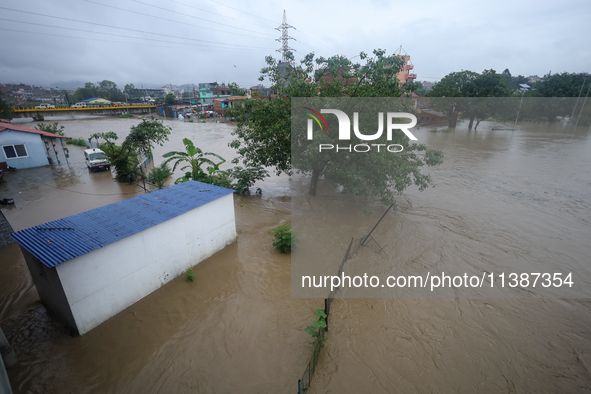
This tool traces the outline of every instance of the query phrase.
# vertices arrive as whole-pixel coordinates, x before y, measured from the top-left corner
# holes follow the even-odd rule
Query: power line
[[[302,34],[308,38],[320,44],[333,51],[338,52],[333,49],[335,48],[330,47],[327,45],[305,34],[305,33],[298,29],[294,27],[295,28],[293,29]]]
[[[243,47],[250,47],[245,45],[233,44],[229,44],[217,42],[201,40],[192,38],[189,38],[171,35],[151,32],[134,29],[126,28],[96,23],[92,22],[82,21],[69,18],[60,17],[42,14],[26,11],[17,10],[4,7],[0,7],[0,9],[4,9],[12,11],[41,16],[64,20],[72,21],[80,23],[84,23],[94,25],[116,29],[154,35],[166,37],[182,39],[186,40],[206,42],[219,44],[226,45],[231,45]],[[251,47],[254,48],[262,48],[260,47]],[[27,23],[26,21],[21,23]]]
[[[259,37],[243,34],[245,33],[233,32],[207,27],[185,22],[183,22],[158,16],[151,15],[132,10],[127,9],[109,5],[96,2],[89,0],[83,0],[89,3],[123,11],[129,12],[135,14],[149,17],[179,24],[182,24],[199,28],[211,31],[214,31],[231,34],[238,34],[244,37],[248,37],[260,39],[264,37]]]
[[[202,46],[208,48],[214,48],[216,47],[195,44],[191,44],[179,42],[172,41],[160,40],[153,38],[149,38],[129,36],[119,34],[99,32],[88,30],[49,25],[31,22],[19,21],[4,18],[0,18],[0,20],[12,22],[32,25],[46,27],[83,32],[94,34],[98,34],[105,35],[128,38],[143,40],[154,41],[169,43],[190,45],[197,46]],[[197,41],[216,44],[237,46],[255,49],[269,50],[269,48],[257,47],[249,46],[245,46],[238,44],[228,44],[211,41],[204,40],[200,40],[194,39]],[[237,48],[227,48],[230,49],[239,49]]]
[[[213,21],[191,15],[184,14],[180,12],[170,10],[163,7],[161,7],[150,4],[137,0],[133,0],[131,1],[152,7],[169,12],[170,12],[188,17],[213,23],[220,25],[225,26],[236,29],[255,33],[265,35],[272,36],[271,34],[263,33],[247,29],[240,28],[236,27],[226,24],[217,22],[218,21]]]
[[[22,33],[33,34],[58,37],[70,38],[103,42],[124,44],[131,45],[141,45],[159,48],[166,48],[170,49],[170,46],[157,45],[153,45],[141,43],[109,40],[104,40],[95,38],[91,38],[76,36],[72,36],[57,34],[25,31],[13,29],[0,28],[0,30]],[[229,48],[222,48],[214,46],[207,46],[203,45],[186,43],[169,41],[159,40],[145,39],[151,41],[159,41],[167,43],[201,47],[206,48],[218,50],[245,51],[253,52],[253,49]],[[93,34],[107,34],[105,33],[99,33],[93,32]],[[129,37],[135,39],[137,37]],[[182,47],[174,47],[179,49]],[[129,36],[121,36],[122,37],[127,37]]]
[[[209,0],[217,4],[234,10],[257,18],[262,19],[271,23],[275,24],[276,22],[261,17],[238,9],[230,6],[226,5],[214,0]]]
[[[252,24],[261,27],[261,26],[256,23],[252,22],[245,21],[235,18],[234,18],[213,12],[212,11],[199,8],[193,6],[176,0],[169,0],[172,2],[197,10],[210,13],[214,15],[222,16],[226,19],[230,19],[238,21],[244,23]]]

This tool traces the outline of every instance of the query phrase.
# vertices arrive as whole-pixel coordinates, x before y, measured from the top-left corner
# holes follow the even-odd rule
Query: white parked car
[[[110,162],[106,155],[103,151],[99,149],[94,148],[92,149],[88,149],[84,151],[85,158],[85,162],[87,166],[91,171],[106,170],[110,170],[111,163]]]
[[[48,104],[40,104],[40,105],[35,107],[35,109],[54,109],[55,107],[54,105]]]

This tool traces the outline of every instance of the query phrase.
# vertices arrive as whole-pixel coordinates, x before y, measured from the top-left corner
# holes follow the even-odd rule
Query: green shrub
[[[117,115],[119,116],[117,117],[122,118],[126,119],[130,118],[134,118],[134,116],[132,114],[128,113],[124,114]]]
[[[297,233],[291,231],[291,225],[283,225],[269,232],[269,234],[275,236],[275,240],[272,245],[276,247],[283,253],[287,253],[291,252],[292,244],[294,248],[296,243],[300,242],[296,238]]]
[[[86,139],[80,138],[76,139],[72,139],[66,140],[66,144],[71,144],[76,146],[87,147],[87,144],[85,140]]]
[[[172,175],[172,171],[165,162],[159,166],[154,168],[149,172],[148,176],[148,180],[156,184],[160,190],[162,189],[167,178]]]
[[[64,133],[65,126],[61,125],[60,126],[58,122],[55,122],[52,124],[37,123],[37,125],[36,129],[47,132],[62,136],[66,135]]]
[[[252,167],[244,168],[240,166],[237,166],[232,169],[228,171],[229,176],[235,179],[236,181],[231,187],[239,194],[250,194],[250,187],[252,187],[257,180],[262,180],[266,177],[270,176],[267,170],[261,167]],[[262,194],[262,190],[259,188],[257,188],[257,194]]]
[[[192,282],[194,281],[194,277],[193,268],[191,267],[184,271],[184,272],[186,279],[188,282]]]

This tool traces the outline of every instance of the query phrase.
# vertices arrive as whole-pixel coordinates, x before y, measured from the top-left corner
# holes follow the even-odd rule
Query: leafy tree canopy
[[[526,96],[535,97],[578,97],[585,79],[588,79],[586,83],[589,83],[589,75],[585,73],[569,73],[565,72],[563,73],[546,76],[543,79],[532,84],[532,89],[526,93]],[[584,95],[585,91],[581,94]]]
[[[2,93],[0,91],[0,117],[1,119],[12,120],[14,111],[12,106],[5,100],[1,97]]]
[[[76,102],[90,98],[98,97],[106,99],[112,101],[125,101],[125,97],[123,93],[118,89],[116,83],[106,80],[104,80],[95,84],[90,82],[85,83],[85,87],[77,90],[74,94],[73,98]]]
[[[243,89],[239,87],[239,85],[235,82],[231,82],[233,83],[229,83],[228,86],[230,89],[230,95],[235,96],[244,96],[247,94],[246,90]]]
[[[316,194],[318,180],[322,176],[335,185],[344,186],[346,191],[379,199],[389,203],[394,203],[393,193],[403,191],[408,185],[417,184],[421,190],[430,184],[429,177],[420,173],[420,167],[425,164],[436,165],[442,161],[441,152],[427,150],[422,144],[410,144],[405,136],[391,142],[404,144],[404,151],[397,154],[385,154],[378,152],[361,155],[333,154],[318,154],[311,146],[318,143],[315,133],[313,142],[292,134],[292,100],[299,97],[352,97],[400,97],[405,91],[405,86],[400,84],[395,75],[402,67],[403,59],[395,55],[387,56],[385,50],[377,49],[371,57],[362,52],[357,63],[343,56],[338,55],[328,58],[314,58],[314,54],[309,54],[297,65],[278,62],[269,55],[266,59],[267,65],[261,71],[260,81],[268,78],[279,95],[278,99],[268,100],[246,99],[245,105],[232,112],[238,125],[234,135],[238,137],[230,145],[237,149],[246,165],[275,167],[276,172],[291,174],[295,171],[311,174],[310,195]],[[297,157],[291,157],[292,141],[297,141],[299,153]],[[290,62],[294,58],[289,54]]]
[[[449,128],[455,128],[460,113],[470,119],[469,129],[472,129],[473,123],[476,119],[476,127],[484,119],[495,114],[498,107],[498,101],[492,100],[483,100],[483,98],[500,97],[509,97],[513,91],[508,83],[511,74],[506,70],[500,75],[491,69],[481,73],[465,70],[450,73],[434,86],[427,96],[432,97],[445,97],[445,100],[432,100],[431,104],[433,108],[443,112],[447,115]]]
[[[60,126],[58,122],[53,122],[55,123],[51,124],[38,123],[36,129],[47,132],[63,136],[65,135],[63,131],[66,127],[62,125]]]
[[[164,100],[167,105],[174,105],[176,102],[176,98],[174,94],[172,93],[168,93],[165,97],[165,99]]]
[[[171,128],[163,125],[159,120],[143,120],[140,124],[131,127],[130,132],[120,147],[114,143],[118,138],[117,134],[111,131],[110,132],[96,133],[90,136],[89,142],[93,140],[102,141],[101,148],[109,158],[116,172],[116,177],[118,181],[123,182],[128,180],[130,176],[135,178],[135,174],[138,163],[138,156],[151,157],[151,150],[155,144],[162,146],[170,134]]]

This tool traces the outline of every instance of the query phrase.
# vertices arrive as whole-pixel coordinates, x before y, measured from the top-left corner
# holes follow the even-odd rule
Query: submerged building
[[[233,190],[193,181],[177,185],[13,233],[11,237],[19,243],[41,300],[48,310],[54,315],[75,335],[82,335],[159,288],[182,273],[235,241],[237,237],[234,212]]]

